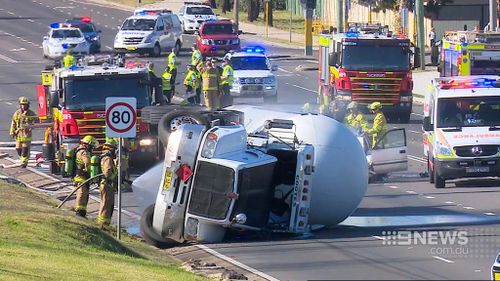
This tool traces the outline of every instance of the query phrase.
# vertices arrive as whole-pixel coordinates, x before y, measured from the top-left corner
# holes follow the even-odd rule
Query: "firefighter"
[[[169,71],[172,76],[171,82],[172,88],[173,93],[175,93],[175,84],[177,73],[177,68],[178,64],[176,54],[175,55],[176,49],[174,48],[172,48],[171,52],[168,56],[168,63],[167,68],[168,66]]]
[[[196,43],[195,42],[192,46],[192,50],[191,63],[193,65],[197,65],[198,61],[200,61],[202,59],[202,55],[201,51],[198,50]]]
[[[386,118],[384,115],[382,111],[382,104],[379,102],[374,102],[369,105],[369,108],[375,115],[373,122],[373,124],[371,128],[367,127],[363,130],[364,132],[372,137],[372,148],[374,148],[378,140],[388,131]]]
[[[110,224],[114,206],[114,194],[117,184],[117,168],[115,164],[117,143],[113,138],[106,138],[106,142],[103,146],[103,152],[101,155],[101,169],[103,176],[99,186],[100,192],[100,199],[101,199],[97,221],[101,226],[107,226]]]
[[[74,186],[81,186],[77,192],[76,204],[74,209],[77,215],[82,217],[86,217],[90,183],[89,182],[81,184],[90,178],[91,161],[92,153],[93,148],[97,146],[98,142],[93,136],[87,135],[80,140],[80,145],[76,149],[76,154],[75,158],[76,166],[76,174],[73,178]]]
[[[232,99],[231,95],[230,90],[233,84],[234,78],[234,71],[230,63],[230,58],[226,55],[223,60],[223,64],[221,78],[221,107],[226,107],[232,105]]]
[[[347,109],[349,112],[347,116],[345,117],[344,122],[347,126],[353,128],[357,130],[362,130],[366,128],[367,128],[368,124],[363,115],[359,110],[358,105],[356,102],[350,102],[347,107]]]
[[[165,97],[167,101],[167,103],[171,103],[173,95],[172,94],[172,83],[171,85],[172,80],[172,76],[170,72],[170,69],[167,67],[163,73],[162,76],[162,88],[163,94]]]
[[[63,66],[66,67],[70,67],[74,65],[75,65],[75,59],[73,55],[71,54],[73,53],[72,49],[68,49],[68,52],[67,50],[66,54],[63,59]]]
[[[30,154],[30,149],[32,138],[32,126],[37,118],[36,113],[29,109],[30,103],[26,97],[23,96],[19,98],[19,103],[20,107],[13,115],[11,123],[10,132],[10,137],[15,139],[16,143],[15,147],[21,162],[21,166],[25,168],[27,166]]]
[[[188,96],[188,102],[198,104],[200,103],[199,96],[197,96],[197,90],[200,86],[200,82],[198,78],[198,75],[195,69],[196,69],[195,65],[188,65],[188,71],[184,80],[184,84],[186,88],[186,96]]]
[[[201,69],[202,83],[202,89],[204,97],[204,102],[206,107],[210,110],[215,110],[219,109],[220,105],[219,98],[219,85],[220,77],[219,72],[215,65],[211,61],[207,61],[205,66]]]

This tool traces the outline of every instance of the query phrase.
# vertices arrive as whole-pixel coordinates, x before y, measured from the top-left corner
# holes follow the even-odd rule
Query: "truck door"
[[[393,129],[386,132],[382,138],[376,143],[375,148],[368,151],[367,155],[369,164],[370,164],[376,174],[384,174],[397,171],[405,171],[408,169],[407,150],[405,129],[401,128],[402,129]]]
[[[153,229],[164,238],[168,238],[183,243],[184,223],[188,196],[190,190],[193,172],[199,146],[205,131],[205,126],[201,125],[185,124],[170,134],[167,148],[165,152],[163,176],[157,197],[153,217]]]
[[[314,147],[311,145],[300,145],[298,149],[297,158],[297,162],[294,186],[291,199],[290,221],[289,228],[289,232],[300,233],[308,231],[308,218],[311,199],[312,177],[314,170]]]

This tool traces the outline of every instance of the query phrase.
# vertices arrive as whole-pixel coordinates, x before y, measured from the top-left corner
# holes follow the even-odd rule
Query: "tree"
[[[225,15],[226,12],[230,12],[231,10],[231,1],[229,0],[222,0],[222,11]]]
[[[260,4],[258,0],[246,0],[248,1],[247,8],[248,21],[252,22],[256,20],[258,18],[260,10]]]

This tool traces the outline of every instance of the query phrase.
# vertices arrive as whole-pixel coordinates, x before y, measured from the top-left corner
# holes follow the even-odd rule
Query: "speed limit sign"
[[[105,116],[106,120],[106,137],[114,137],[131,138],[136,137],[136,123],[137,119],[136,104],[136,98],[127,98],[111,97],[106,99],[106,112]]]

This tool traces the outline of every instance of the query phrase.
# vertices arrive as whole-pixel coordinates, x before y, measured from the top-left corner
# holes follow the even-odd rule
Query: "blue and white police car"
[[[57,59],[64,56],[68,49],[72,49],[74,56],[81,56],[89,54],[91,45],[85,38],[85,37],[79,28],[74,27],[70,24],[64,23],[54,23],[50,25],[51,28],[47,35],[43,37],[43,41],[42,44],[44,57],[48,58]]]
[[[234,70],[234,81],[231,90],[231,95],[235,98],[263,98],[265,103],[276,103],[278,96],[278,80],[276,76],[273,72],[278,69],[278,65],[272,65],[268,57],[266,56],[265,51],[262,47],[246,47],[237,52],[229,53],[226,56],[230,58],[231,64]]]
[[[94,23],[93,23],[91,18],[86,16],[82,16],[84,17],[74,18],[66,22],[80,29],[86,39],[90,44],[90,50],[92,53],[96,53],[100,52],[101,46],[101,40],[100,36],[101,30],[98,30]]]

